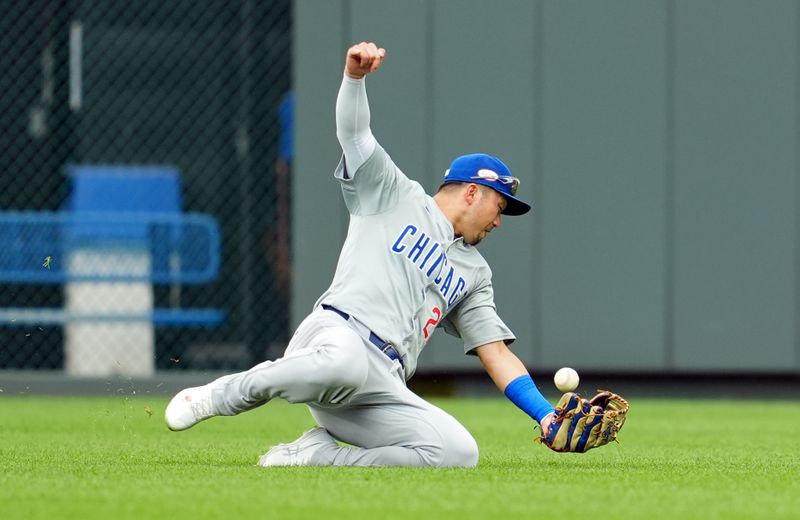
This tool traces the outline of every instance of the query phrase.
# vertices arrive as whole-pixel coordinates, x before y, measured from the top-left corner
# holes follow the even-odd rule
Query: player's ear
[[[463,194],[465,202],[469,205],[474,204],[479,197],[478,193],[480,192],[478,185],[473,183],[467,183]]]

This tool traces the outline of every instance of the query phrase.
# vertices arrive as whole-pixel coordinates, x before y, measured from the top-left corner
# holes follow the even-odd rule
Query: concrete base
[[[155,370],[155,334],[153,324],[149,321],[132,321],[125,316],[152,314],[154,299],[151,283],[141,282],[71,282],[65,285],[65,308],[70,314],[103,316],[104,320],[73,321],[65,324],[65,370],[68,375],[78,377],[105,377],[115,375],[143,377],[152,376]],[[151,269],[150,253],[133,250],[115,251],[85,249],[72,252],[69,257],[67,267],[72,276],[113,275],[147,277]],[[114,316],[120,316],[120,321],[112,320]]]

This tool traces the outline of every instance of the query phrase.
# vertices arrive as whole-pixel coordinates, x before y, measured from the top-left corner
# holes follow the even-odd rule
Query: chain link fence
[[[241,369],[279,354],[288,336],[289,282],[289,172],[291,164],[291,0],[1,0],[0,43],[0,235],[0,369],[64,370],[73,375],[149,374],[157,370]]]

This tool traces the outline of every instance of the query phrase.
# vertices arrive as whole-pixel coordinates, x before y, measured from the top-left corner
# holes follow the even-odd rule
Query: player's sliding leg
[[[260,466],[389,466],[412,467],[474,467],[478,460],[478,448],[476,442],[466,429],[445,412],[430,405],[431,409],[425,409],[403,405],[384,405],[372,407],[347,407],[343,409],[330,409],[314,408],[313,413],[318,423],[326,426],[315,428],[307,432],[294,442],[275,446],[259,459]],[[344,447],[336,443],[337,439],[358,447]]]
[[[319,464],[315,458],[327,451],[338,448],[338,444],[324,428],[316,427],[307,431],[299,438],[292,443],[276,445],[259,459],[258,465],[266,467],[273,466],[311,466],[328,464]]]
[[[260,406],[275,398],[282,398],[292,403],[302,403],[313,402],[335,404],[346,402],[366,380],[368,367],[367,352],[361,337],[336,314],[321,310],[309,316],[300,326],[290,342],[285,355],[278,360],[264,362],[244,372],[225,376],[203,386],[185,389],[175,396],[166,409],[165,419],[169,428],[176,431],[184,430],[205,419],[220,415],[234,415]]]
[[[261,457],[259,464],[263,466],[394,466],[417,467],[474,467],[478,460],[478,447],[470,433],[454,418],[442,410],[427,402],[406,388],[401,375],[387,358],[373,349],[369,355],[370,366],[369,375],[364,385],[347,405],[336,407],[309,404],[313,416],[321,427],[311,430],[292,443],[278,445]],[[335,440],[341,441],[358,447],[342,447]]]

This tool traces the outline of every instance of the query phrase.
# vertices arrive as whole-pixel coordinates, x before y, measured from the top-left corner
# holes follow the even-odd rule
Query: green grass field
[[[313,423],[305,408],[277,402],[234,418],[215,418],[182,433],[168,432],[161,419],[167,398],[128,397],[108,398],[19,397],[0,397],[0,515],[1,519],[66,518],[169,518],[414,518],[525,518],[556,517],[649,518],[800,518],[800,456],[800,404],[787,402],[631,399],[632,409],[619,443],[581,455],[553,453],[531,441],[530,421],[509,402],[500,399],[435,399],[436,403],[461,420],[475,436],[481,448],[480,465],[474,470],[366,468],[258,468],[254,462],[271,444],[292,440]]]

